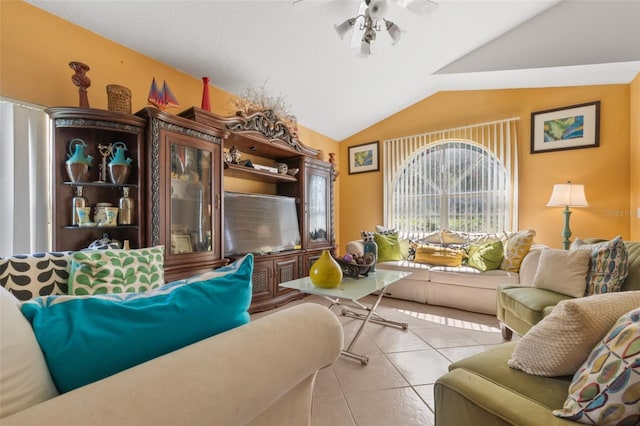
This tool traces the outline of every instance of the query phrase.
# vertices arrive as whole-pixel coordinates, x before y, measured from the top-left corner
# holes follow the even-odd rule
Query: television
[[[224,195],[224,246],[225,256],[253,253],[264,254],[278,252],[300,248],[301,241],[300,236],[296,202],[296,198],[283,196],[239,193],[226,191]]]

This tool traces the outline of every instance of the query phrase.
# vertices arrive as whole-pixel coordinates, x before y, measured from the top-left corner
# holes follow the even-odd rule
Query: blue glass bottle
[[[374,261],[372,266],[370,267],[369,272],[375,272],[375,267],[377,262],[378,256],[378,247],[374,240],[369,240],[364,243],[364,253],[372,253],[374,256]]]

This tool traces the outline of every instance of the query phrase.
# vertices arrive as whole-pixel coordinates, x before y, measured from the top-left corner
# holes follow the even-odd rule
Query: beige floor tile
[[[314,392],[311,417],[311,426],[355,426],[353,418],[342,393],[338,393],[318,395]]]
[[[390,388],[408,386],[408,383],[391,363],[384,354],[375,354],[370,356],[368,365],[362,365],[359,361],[342,356],[332,365],[339,383],[345,393],[349,392],[373,390],[386,389]]]
[[[413,329],[412,331],[432,347],[435,348],[456,347],[463,346],[473,346],[478,345],[478,342],[465,334],[463,330],[449,327],[433,327],[431,328]]]
[[[320,395],[320,396],[337,394],[337,393],[342,394],[342,389],[339,384],[336,376],[332,366],[319,370],[316,377],[313,394],[314,394],[314,397]]]
[[[368,355],[381,354],[382,352],[380,348],[371,338],[365,331],[360,336],[353,349],[352,347],[352,352],[363,355]],[[347,332],[345,329],[343,348],[346,349],[351,343],[356,333],[355,332],[347,334]]]
[[[458,347],[444,348],[438,349],[439,354],[440,353],[450,361],[455,362],[473,355],[483,352],[487,350],[487,346],[466,346],[462,347]]]
[[[435,411],[434,392],[434,384],[429,384],[431,385],[426,385],[414,386],[414,390],[417,392],[420,397],[429,407],[431,411]]]
[[[403,387],[401,388],[389,389],[361,392],[350,392],[345,394],[349,406],[356,424],[360,426],[392,426],[434,425],[433,413],[411,387]]]
[[[447,371],[450,363],[483,351],[503,342],[495,316],[469,312],[384,297],[376,312],[389,319],[409,323],[409,330],[369,323],[353,351],[369,355],[369,364],[365,366],[356,360],[342,356],[331,366],[319,371],[314,390],[311,426],[379,426],[434,425],[433,383]],[[341,316],[339,307],[331,309],[343,326],[346,345],[350,342],[362,322],[356,319]],[[263,313],[252,315],[253,320],[299,303],[315,303],[329,307],[330,301],[318,296],[309,296],[277,309]],[[368,306],[375,301],[375,296],[368,296],[362,302]],[[520,339],[514,334],[514,340]]]
[[[463,333],[477,342],[482,345],[487,344],[494,344],[505,343],[499,330],[495,329],[487,329],[490,331],[484,330],[485,331],[469,330],[463,330]]]
[[[414,351],[385,354],[391,362],[411,385],[417,385],[432,384],[441,376],[447,372],[450,361],[438,352],[434,350],[424,350],[420,351]]]
[[[432,349],[425,341],[416,336],[410,328],[405,330],[395,327],[372,323],[367,325],[366,331],[368,336],[377,344],[384,353],[388,353],[406,351]]]

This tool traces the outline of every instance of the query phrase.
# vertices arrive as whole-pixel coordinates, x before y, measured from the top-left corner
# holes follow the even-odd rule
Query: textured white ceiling
[[[340,141],[438,91],[627,83],[640,71],[640,0],[615,1],[611,0],[500,0],[440,0],[438,9],[426,18],[420,17],[390,2],[387,17],[406,31],[395,47],[385,32],[379,33],[370,58],[359,58],[346,37],[341,41],[332,26],[356,15],[360,1],[307,0],[294,4],[292,0],[266,1],[175,0],[171,1],[59,0],[25,0],[34,5],[195,77],[210,76],[213,85],[235,94],[265,85],[269,93],[283,96],[302,125]]]

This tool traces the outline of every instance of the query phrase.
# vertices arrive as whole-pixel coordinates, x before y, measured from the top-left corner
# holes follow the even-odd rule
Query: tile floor
[[[434,425],[433,385],[437,378],[447,372],[448,365],[452,362],[485,350],[492,346],[503,342],[495,316],[486,315],[388,298],[384,298],[376,311],[387,318],[410,324],[407,330],[370,323],[353,350],[370,356],[369,364],[365,366],[356,360],[342,356],[331,366],[320,371],[317,377],[313,396],[312,426],[377,426]],[[346,342],[350,342],[360,324],[359,320],[341,316],[340,309],[334,307],[333,311],[343,324]],[[304,299],[293,303],[309,303],[330,304],[324,299],[317,296],[309,296]]]

